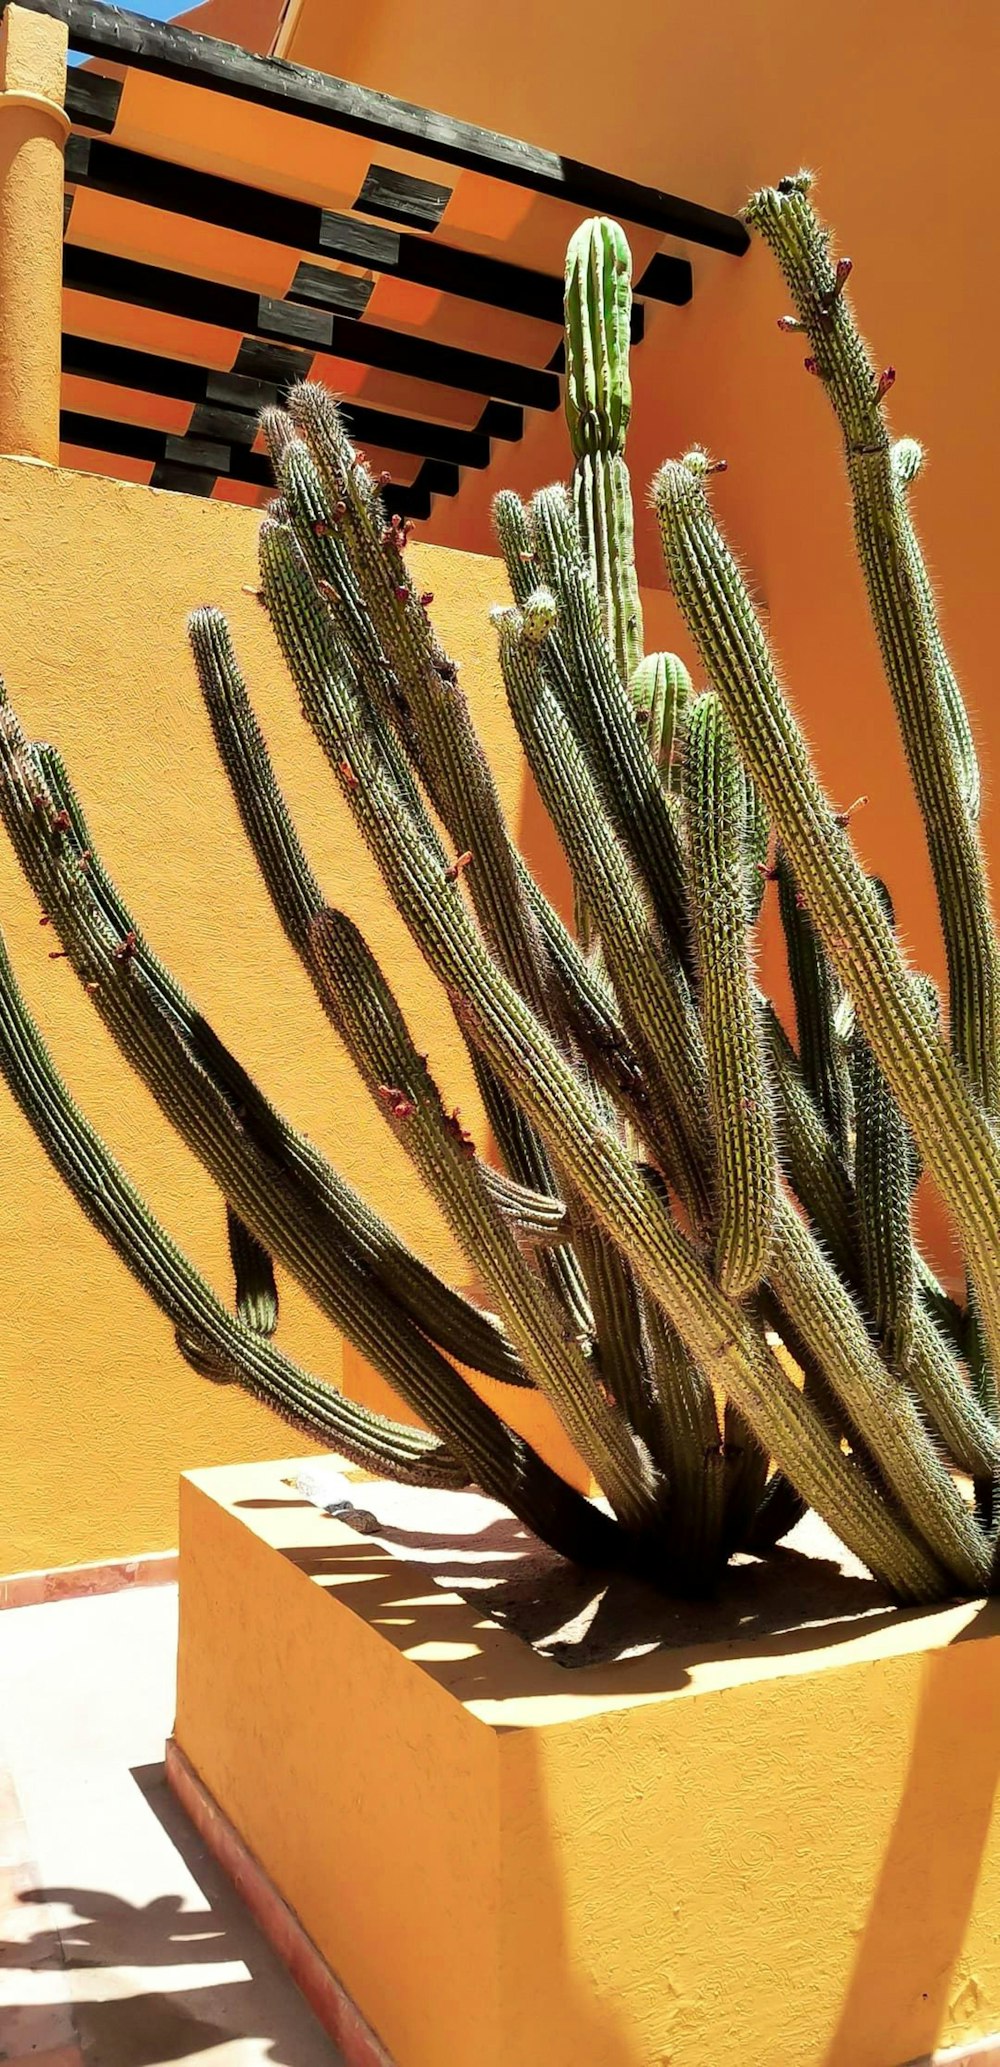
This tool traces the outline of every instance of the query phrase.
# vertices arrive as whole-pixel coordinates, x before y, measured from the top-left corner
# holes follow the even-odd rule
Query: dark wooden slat
[[[205,369],[182,361],[174,361],[130,348],[115,346],[66,332],[62,340],[62,365],[65,373],[110,383],[127,388],[199,402],[205,397],[207,376]]]
[[[330,309],[345,315],[360,318],[364,313],[374,289],[374,281],[340,272],[302,260],[287,291],[289,300]]]
[[[426,231],[436,230],[454,188],[425,181],[400,171],[373,164],[369,168],[353,207],[357,211],[400,223],[405,227]]]
[[[219,476],[219,467],[204,464],[223,449],[200,441],[176,437],[147,427],[121,423],[91,414],[64,410],[60,415],[60,442],[116,456],[139,458],[153,462],[152,485],[209,496]],[[426,465],[410,487],[389,483],[382,489],[388,510],[420,519],[429,516],[431,489],[425,477]],[[266,457],[238,448],[224,454],[230,477],[247,480],[265,487],[273,484]],[[454,489],[444,486],[443,492],[452,493]]]
[[[559,382],[550,372],[505,361],[286,302],[74,244],[64,246],[64,282],[67,287],[260,337],[303,342],[342,358],[433,383],[545,410],[559,407]],[[255,370],[237,361],[237,370]]]
[[[186,436],[191,438],[218,441],[227,446],[253,447],[258,431],[258,420],[256,415],[202,401],[194,408]]]
[[[285,387],[296,381],[308,379],[314,355],[252,338],[245,338],[239,349],[233,370],[239,377],[248,377]]]
[[[230,470],[230,449],[227,444],[186,435],[166,434],[164,441],[164,457],[167,463],[184,464],[212,472],[216,475],[228,474]]]
[[[156,22],[92,0],[25,0],[33,10],[67,22],[74,50],[113,60],[406,149],[568,202],[583,211],[612,214],[619,219],[738,255],[748,247],[748,235],[737,218],[526,143],[278,59],[262,57],[171,23]]]
[[[690,301],[692,290],[690,268],[687,269],[687,293],[677,291],[682,285],[677,269],[680,262],[671,255],[661,252],[655,254],[636,283],[634,292],[638,296],[680,305]]]
[[[559,277],[437,243],[434,239],[389,229],[213,174],[203,173],[95,138],[72,136],[66,148],[66,180],[176,214],[409,281],[445,293],[561,325],[563,318],[563,283]],[[681,304],[691,298],[691,267],[687,260],[663,256],[649,292],[659,299]]]
[[[178,460],[170,461],[162,459],[154,467],[150,484],[154,488],[196,495],[206,498],[211,497],[218,477],[212,470],[202,470]]]
[[[74,67],[67,67],[65,104],[67,113],[75,124],[107,134],[114,130],[123,89],[123,81]]]
[[[217,436],[230,444],[253,444],[260,409],[280,402],[284,387],[234,373],[219,372],[161,356],[67,334],[62,339],[63,372],[139,392],[190,400],[195,406],[190,428],[194,435]],[[340,411],[349,435],[359,444],[444,461],[461,468],[485,469],[490,461],[490,431],[481,425],[473,430],[441,425],[356,403],[343,402]],[[524,427],[521,412],[510,408],[511,425],[492,434],[516,438]],[[488,405],[502,412],[510,405]]]
[[[272,338],[297,344],[311,344],[317,349],[332,348],[334,333],[334,319],[332,315],[291,301],[260,294],[256,299],[256,317],[239,325],[266,338]]]
[[[281,385],[234,372],[221,372],[207,368],[204,373],[204,390],[206,403],[238,411],[250,411],[255,417],[263,408],[276,405],[281,399],[283,389]],[[166,366],[172,362],[160,361]]]
[[[488,438],[498,438],[517,443],[523,435],[523,419],[521,411],[504,402],[491,400],[486,406],[476,427],[479,433]]]
[[[105,419],[88,413],[62,410],[60,414],[60,442],[119,455],[156,461],[164,455],[164,434],[161,430]]]

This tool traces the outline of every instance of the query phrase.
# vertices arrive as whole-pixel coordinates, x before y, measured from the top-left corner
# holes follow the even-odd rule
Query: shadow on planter
[[[990,1612],[985,1608],[945,1652],[926,1656],[924,1684],[899,1806],[884,1855],[838,2023],[822,2067],[865,2067],[865,2063],[913,2062],[932,2049],[945,2022],[978,2030],[981,1993],[978,1979],[959,1965],[989,1833],[1000,1770],[1000,1644],[976,1645],[977,1626]],[[988,2029],[998,2021],[996,2001],[982,2004]]]

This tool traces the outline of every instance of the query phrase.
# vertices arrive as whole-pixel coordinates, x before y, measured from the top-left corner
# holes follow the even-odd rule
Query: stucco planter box
[[[177,1743],[184,1758],[398,2067],[900,2067],[951,2046],[957,2059],[1000,2059],[976,2041],[1000,2028],[1000,1828],[994,1804],[1000,1756],[1000,1604],[963,1604],[922,1612],[894,1611],[868,1582],[829,1561],[786,1551],[777,1589],[746,1564],[724,1603],[673,1622],[670,1647],[570,1671],[491,1619],[474,1590],[514,1570],[530,1608],[526,1547],[495,1511],[467,1496],[409,1496],[405,1517],[368,1536],[312,1506],[288,1482],[298,1467],[278,1463],[195,1472],[183,1482]],[[558,1655],[598,1647],[604,1604],[586,1632],[579,1613]],[[385,1523],[392,1495],[360,1485],[356,1497]],[[793,1583],[812,1626],[795,1625],[787,1611]]]

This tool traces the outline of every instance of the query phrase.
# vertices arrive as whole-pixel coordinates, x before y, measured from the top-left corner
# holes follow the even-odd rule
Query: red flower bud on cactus
[[[445,870],[445,881],[453,884],[470,864],[473,858],[472,851],[468,849],[456,858],[455,862]]]
[[[408,600],[410,593],[409,589],[406,585],[401,583],[395,587],[395,596],[400,602],[404,602]]]
[[[806,371],[815,376],[821,377],[820,370],[815,357],[807,357],[803,363]]]
[[[349,791],[357,790],[358,784],[357,778],[350,763],[346,757],[342,757],[338,763],[338,769]]]
[[[333,515],[338,521],[344,517],[347,513],[347,504],[343,501],[338,501],[333,508]]]
[[[721,458],[706,464],[703,470],[706,475],[722,473],[728,470],[728,462],[725,458]]]
[[[85,991],[90,995],[93,995],[99,991],[100,985],[98,981],[94,980],[90,980],[84,984]]]
[[[896,369],[890,365],[885,368],[880,375],[874,397],[875,405],[878,406],[895,383],[896,377]]]
[[[43,913],[40,918],[39,923],[41,927],[47,927],[51,922],[50,917],[48,913]]]
[[[71,820],[68,811],[64,808],[58,811],[52,821],[52,831],[62,833],[71,830]]]
[[[379,477],[380,485],[384,487],[390,485],[392,481],[392,473],[388,470],[381,470]]]
[[[312,524],[311,528],[315,536],[322,539],[328,535],[329,527],[327,523],[321,519],[317,519]]]
[[[426,609],[434,600],[434,593],[429,591],[421,594],[419,600],[421,605]]]
[[[786,333],[800,332],[805,328],[800,320],[791,315],[783,315],[777,319],[777,326],[779,330]]]
[[[50,951],[48,957],[51,960],[67,958],[67,952],[62,950]]]
[[[81,869],[87,869],[92,857],[90,848],[88,848],[81,851],[79,858],[79,865]]]
[[[378,1088],[378,1094],[386,1103],[392,1118],[399,1120],[404,1120],[410,1117],[415,1110],[415,1106],[402,1090],[395,1086],[380,1084]]]
[[[137,937],[134,929],[129,929],[124,939],[114,951],[114,958],[127,966],[137,948]]]

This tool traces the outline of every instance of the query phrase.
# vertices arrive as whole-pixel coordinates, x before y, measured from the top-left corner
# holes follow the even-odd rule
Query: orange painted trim
[[[140,1555],[132,1558],[31,1571],[0,1577],[0,1611],[73,1598],[115,1593],[130,1587],[152,1587],[176,1582],[178,1574],[178,1555],[176,1551]]]
[[[283,1897],[218,1805],[175,1740],[167,1739],[164,1769],[169,1786],[206,1846],[233,1884],[255,1922],[328,2035],[338,2047],[346,2067],[394,2067],[394,2062]]]

